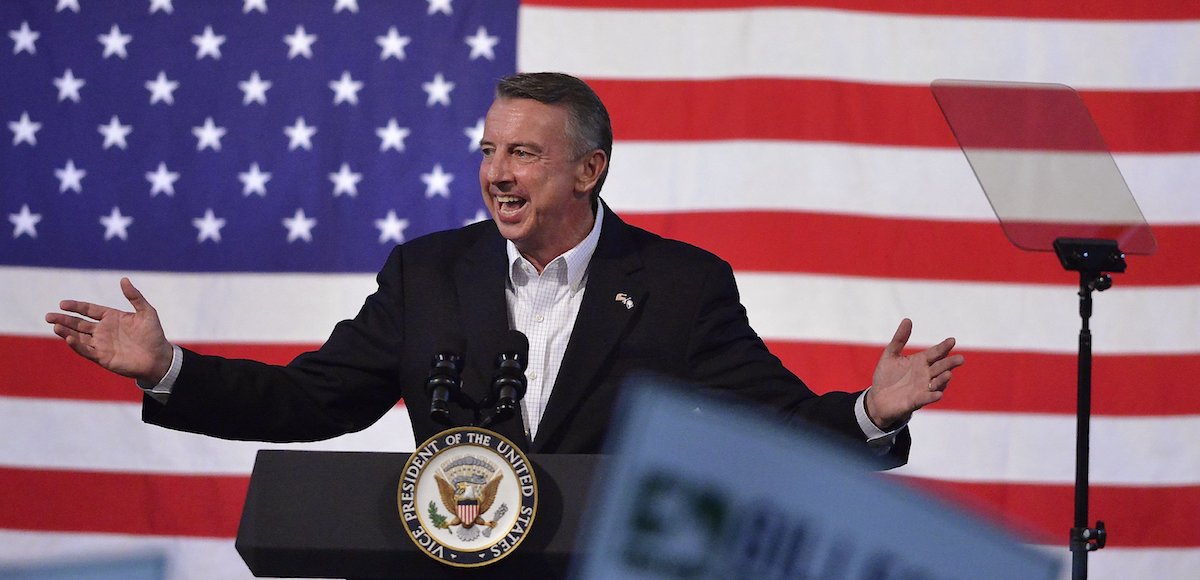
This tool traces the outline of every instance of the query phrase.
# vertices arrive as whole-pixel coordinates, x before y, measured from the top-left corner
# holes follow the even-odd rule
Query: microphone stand
[[[524,373],[527,363],[527,354],[516,350],[509,352],[503,352],[498,355],[496,362],[496,372],[493,379],[492,392],[485,400],[483,404],[495,406],[492,414],[486,417],[479,423],[480,427],[487,428],[495,422],[505,420],[517,413],[519,408],[518,404],[525,394],[527,385]]]
[[[1077,417],[1074,523],[1070,531],[1069,547],[1072,554],[1072,580],[1087,580],[1087,554],[1105,547],[1107,532],[1103,521],[1098,519],[1096,527],[1088,527],[1089,454],[1091,401],[1092,341],[1089,322],[1092,312],[1092,291],[1105,291],[1113,285],[1109,272],[1125,272],[1126,266],[1125,257],[1114,240],[1071,238],[1057,238],[1053,246],[1065,270],[1080,272],[1079,309],[1081,320],[1077,375]]]
[[[461,344],[456,348],[441,348],[434,355],[425,388],[431,399],[430,418],[436,422],[454,427],[448,406],[453,402],[473,412],[474,420],[471,425],[487,429],[496,422],[508,419],[518,412],[520,401],[526,393],[527,384],[524,372],[527,364],[529,346],[527,337],[518,331],[510,330],[503,338],[501,350],[495,360],[495,368],[490,391],[482,400],[477,402],[462,390],[463,357],[456,353],[463,351]],[[493,407],[491,414],[484,414],[488,407]]]

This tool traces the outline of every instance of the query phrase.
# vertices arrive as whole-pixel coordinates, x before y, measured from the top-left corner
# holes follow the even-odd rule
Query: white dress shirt
[[[522,403],[523,418],[530,441],[535,437],[568,344],[583,298],[589,264],[598,242],[604,215],[603,206],[598,206],[592,230],[579,244],[548,263],[540,274],[520,253],[511,240],[506,243],[509,263],[509,274],[506,290],[509,326],[527,335],[530,347],[526,373],[528,388]]]

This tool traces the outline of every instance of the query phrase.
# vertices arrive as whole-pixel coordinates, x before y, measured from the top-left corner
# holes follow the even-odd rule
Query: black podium
[[[516,551],[497,563],[476,570],[443,566],[419,551],[404,530],[397,508],[397,488],[408,453],[321,452],[262,450],[257,455],[235,546],[254,575],[265,577],[368,578],[565,578],[574,553],[581,517],[593,484],[603,457],[592,455],[529,455],[539,485],[539,504],[530,533]]]

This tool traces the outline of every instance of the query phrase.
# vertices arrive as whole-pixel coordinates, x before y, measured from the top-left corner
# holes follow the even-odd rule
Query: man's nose
[[[492,155],[488,161],[487,174],[488,181],[498,186],[502,186],[512,182],[512,177],[510,161],[507,155],[497,152]]]

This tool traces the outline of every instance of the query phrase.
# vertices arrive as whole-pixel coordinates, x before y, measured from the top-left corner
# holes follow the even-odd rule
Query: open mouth
[[[516,196],[508,195],[500,195],[493,198],[496,200],[499,214],[503,216],[510,216],[514,215],[522,209],[529,201]]]

